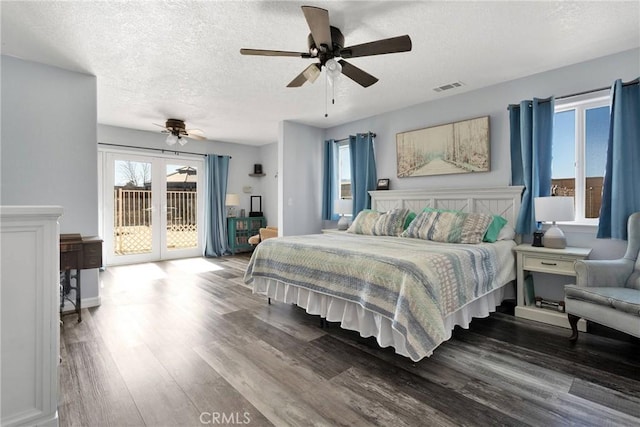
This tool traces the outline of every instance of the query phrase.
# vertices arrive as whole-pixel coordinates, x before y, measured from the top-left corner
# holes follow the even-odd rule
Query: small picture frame
[[[389,181],[391,181],[387,178],[382,178],[384,179],[378,179],[377,183],[377,187],[376,190],[389,190]]]

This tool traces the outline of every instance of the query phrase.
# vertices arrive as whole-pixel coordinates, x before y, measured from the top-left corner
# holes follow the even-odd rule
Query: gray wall
[[[323,129],[285,121],[280,124],[278,147],[279,173],[279,225],[282,235],[292,235],[321,233],[322,173],[323,164],[322,157]]]
[[[59,227],[62,233],[78,233],[89,235],[98,235],[98,200],[96,114],[96,77],[6,56],[2,56],[1,71],[2,76],[1,111],[2,126],[1,135],[1,187],[0,204],[5,205],[61,205],[65,209]],[[91,303],[98,303],[98,279],[97,270],[87,270],[82,273],[83,298]]]
[[[182,151],[200,154],[228,155],[232,157],[230,161],[227,191],[231,193],[236,193],[240,195],[241,204],[236,210],[245,209],[248,215],[250,208],[250,195],[263,195],[263,211],[266,198],[263,194],[267,177],[249,177],[253,172],[253,164],[262,162],[261,147],[215,141],[198,141],[190,140],[185,146],[173,147],[176,151]],[[98,142],[103,143],[133,146],[143,148],[167,149],[170,153],[170,148],[165,143],[166,136],[158,132],[143,131],[98,124]],[[264,211],[268,222],[275,224],[277,220],[277,212]],[[244,186],[250,186],[253,190],[251,194],[242,192]],[[101,148],[123,148],[105,146]],[[145,151],[150,154],[154,151]],[[276,169],[274,164],[271,169]]]

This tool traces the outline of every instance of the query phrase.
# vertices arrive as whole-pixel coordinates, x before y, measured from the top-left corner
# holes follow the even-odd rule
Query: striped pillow
[[[381,236],[400,236],[404,230],[405,222],[410,212],[408,209],[402,208],[397,208],[380,215],[374,227],[374,235]]]
[[[406,220],[410,213],[409,209],[397,208],[385,213],[369,210],[365,210],[361,211],[346,232],[357,234],[361,234],[381,236],[398,236],[403,232]]]
[[[371,235],[374,235],[374,228],[379,217],[382,214],[376,211],[370,210],[365,209],[365,210],[360,211],[351,225],[347,230],[348,233]]]
[[[480,243],[493,218],[489,215],[473,213],[434,211],[426,211],[419,214],[409,226],[402,234],[403,237],[408,237],[447,243]]]

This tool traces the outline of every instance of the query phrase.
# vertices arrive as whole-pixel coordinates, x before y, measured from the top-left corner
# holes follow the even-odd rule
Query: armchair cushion
[[[278,237],[278,228],[275,226],[267,226],[267,227],[259,229],[259,234],[249,237],[248,243],[254,246],[258,244],[262,241],[271,238]]]
[[[612,287],[589,287],[587,288],[574,285],[565,285],[565,297],[568,299],[575,299],[599,305],[608,307],[638,316],[640,316],[640,291],[628,288]]]
[[[623,258],[615,260],[580,260],[575,262],[576,280],[577,286],[591,287],[595,286],[600,287],[624,287],[629,277],[633,271],[634,265],[632,261]]]

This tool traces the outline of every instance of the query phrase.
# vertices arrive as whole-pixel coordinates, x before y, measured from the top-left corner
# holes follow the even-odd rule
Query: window
[[[578,97],[573,97],[567,100],[557,101],[555,106],[554,129],[552,155],[552,194],[563,196],[575,196],[576,222],[597,223],[601,202],[601,197],[606,158],[609,123],[609,94],[607,90]]]
[[[351,188],[351,171],[350,150],[348,142],[346,142],[339,145],[338,152],[338,171],[339,193],[339,199],[352,199]]]

